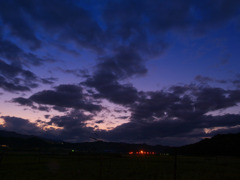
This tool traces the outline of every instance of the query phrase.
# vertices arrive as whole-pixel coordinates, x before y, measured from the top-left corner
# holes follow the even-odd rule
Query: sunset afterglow
[[[207,0],[195,1],[180,0],[160,1],[108,0],[104,1],[84,0],[53,0],[49,1],[43,0],[30,1],[20,0],[0,0],[0,130],[11,131],[22,134],[32,135],[71,142],[90,142],[92,137],[108,142],[122,142],[129,143],[174,146],[179,146],[197,142],[205,137],[211,137],[217,134],[235,133],[240,132],[240,22],[240,1],[232,0],[211,1]],[[131,154],[144,154],[149,155],[154,152],[142,150]]]

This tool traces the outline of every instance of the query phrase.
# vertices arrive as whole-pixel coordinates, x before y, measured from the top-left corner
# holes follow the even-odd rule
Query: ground
[[[0,168],[0,179],[3,180],[52,180],[56,179],[79,180],[154,180],[174,180],[174,176],[176,171],[176,180],[200,180],[204,179],[219,180],[233,180],[240,179],[240,157],[209,157],[177,156],[177,161],[176,168],[174,168],[174,156],[162,156],[158,155],[154,156],[132,155],[69,155],[58,155],[31,154],[5,154],[2,160]]]

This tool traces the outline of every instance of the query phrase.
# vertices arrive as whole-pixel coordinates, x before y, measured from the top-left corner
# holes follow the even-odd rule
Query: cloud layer
[[[12,0],[10,1],[0,1],[0,87],[3,92],[0,96],[9,93],[13,95],[7,98],[11,104],[23,109],[27,107],[32,112],[46,112],[40,119],[26,119],[5,114],[1,117],[4,123],[1,128],[18,132],[18,127],[22,127],[21,133],[46,134],[50,136],[54,135],[65,140],[74,141],[82,141],[87,140],[96,132],[105,140],[118,141],[174,144],[189,143],[218,132],[230,132],[239,130],[239,112],[233,111],[240,104],[240,83],[239,76],[222,78],[221,72],[216,73],[219,78],[209,76],[205,74],[199,74],[192,77],[192,82],[185,82],[179,85],[172,85],[164,89],[153,90],[143,91],[134,86],[134,80],[148,76],[156,67],[167,64],[172,58],[175,64],[186,57],[181,57],[177,54],[168,57],[163,54],[175,47],[181,48],[179,41],[194,39],[190,49],[194,46],[195,41],[200,42],[211,33],[223,31],[229,35],[233,30],[225,30],[230,23],[232,28],[240,18],[240,1],[236,0],[203,1],[191,0],[151,1],[137,0],[88,1],[66,0],[37,0],[33,1],[21,0]],[[96,126],[106,126],[106,122],[114,124],[116,119],[124,123],[110,130],[99,130],[89,125],[94,122]],[[121,107],[129,114],[127,115],[119,111],[110,112],[108,105]],[[227,57],[227,62],[221,57],[222,65],[227,65],[237,54],[231,53]],[[110,118],[102,119],[103,110],[113,114]],[[210,52],[209,58],[215,57],[221,52]],[[236,63],[229,68],[232,74],[238,64]],[[228,43],[229,49],[234,50],[237,45]],[[209,65],[204,58],[200,61]],[[149,68],[150,61],[155,63]],[[159,78],[155,75],[154,80]],[[220,113],[227,110],[225,114]],[[169,69],[173,68],[173,63]]]

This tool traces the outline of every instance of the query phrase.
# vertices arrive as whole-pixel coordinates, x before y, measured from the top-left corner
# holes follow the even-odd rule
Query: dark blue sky
[[[56,138],[74,142],[89,141],[91,137],[96,136],[107,141],[115,141],[170,145],[181,145],[198,141],[205,137],[210,137],[219,133],[229,133],[240,132],[240,59],[240,0],[168,0],[118,0],[88,0],[84,1],[72,0],[7,0],[0,0],[0,128],[25,134],[32,134],[52,138]]]

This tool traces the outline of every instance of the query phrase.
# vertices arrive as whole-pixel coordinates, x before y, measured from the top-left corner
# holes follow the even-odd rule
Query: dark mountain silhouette
[[[68,149],[69,150],[74,150],[75,152],[90,153],[127,153],[131,151],[138,151],[140,150],[158,152],[168,152],[169,147],[159,145],[155,146],[153,146],[145,144],[135,144],[121,143],[111,142],[97,141],[93,142],[75,143],[71,143],[60,141],[58,141],[42,138],[36,136],[28,135],[24,135],[13,132],[5,131],[0,131],[0,145],[7,145],[9,149],[20,150],[33,150],[37,148],[41,148],[42,149],[47,150],[55,148],[64,150]]]
[[[49,142],[45,141],[45,140],[40,138],[36,136],[28,135],[24,135],[13,132],[5,131],[1,130],[0,133],[0,145],[6,145],[10,148],[16,149],[30,149],[38,147],[47,147],[49,146]]]
[[[169,147],[159,145],[155,146],[153,146],[145,144],[133,144],[114,142],[109,142],[97,141],[95,142],[77,143],[75,147],[75,148],[81,152],[85,152],[83,151],[90,152],[101,152],[118,153],[122,153],[135,152],[141,150],[152,152],[168,152]]]
[[[193,155],[216,155],[239,156],[240,154],[240,133],[236,134],[221,134],[211,137],[213,138],[208,138],[194,144],[192,144],[184,146],[177,148],[176,149],[178,153],[178,154]]]
[[[9,149],[14,150],[33,150],[54,151],[65,151],[63,152],[74,150],[75,153],[127,153],[131,151],[135,152],[141,150],[154,152],[159,153],[168,153],[172,154],[175,153],[185,155],[215,155],[240,156],[240,133],[236,134],[223,134],[217,135],[211,138],[202,140],[202,141],[192,144],[179,147],[170,147],[158,145],[154,146],[149,145],[145,144],[133,144],[114,142],[107,142],[101,141],[78,143],[70,143],[61,141],[42,138],[36,136],[28,135],[24,135],[13,132],[4,131],[0,131],[0,145],[7,145]]]

